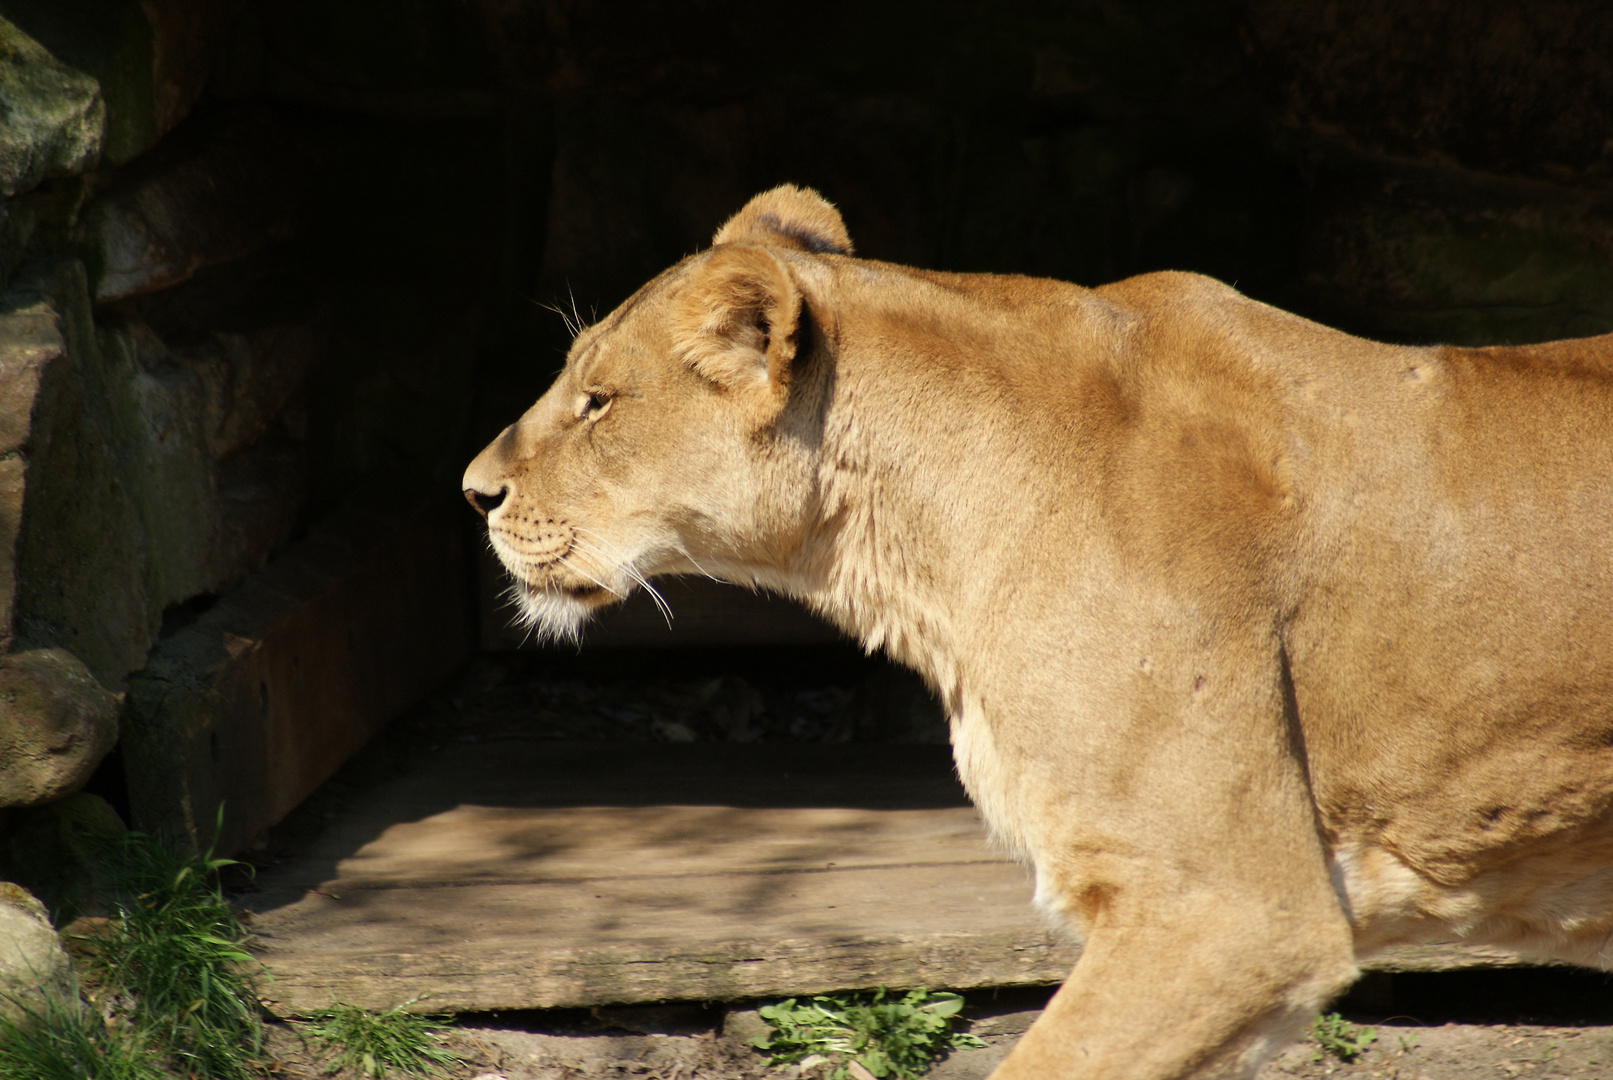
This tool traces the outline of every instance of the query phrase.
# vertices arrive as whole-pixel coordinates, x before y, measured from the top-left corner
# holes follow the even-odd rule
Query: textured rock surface
[[[34,209],[31,202],[23,200],[7,201],[0,198],[0,291],[3,291],[12,273],[27,255],[28,245],[33,233],[36,220]]]
[[[9,648],[13,635],[11,618],[15,595],[15,551],[21,525],[26,463],[22,451],[30,439],[34,404],[46,366],[62,357],[65,348],[57,321],[48,306],[32,296],[0,300],[0,652]]]
[[[9,196],[34,188],[45,177],[78,173],[94,167],[100,158],[105,125],[105,105],[97,81],[57,59],[42,45],[12,23],[0,17],[0,195]]]
[[[115,166],[136,158],[174,127],[192,108],[233,37],[235,23],[243,4],[238,0],[7,0],[5,16],[62,62],[99,85],[105,104],[105,137],[101,148],[104,162]]]
[[[12,411],[11,415],[31,418],[23,455],[26,462],[24,504],[16,561],[15,637],[29,643],[57,645],[71,650],[107,685],[116,686],[128,671],[138,668],[156,631],[161,609],[154,610],[145,593],[146,541],[118,455],[126,443],[116,428],[108,378],[96,341],[81,264],[67,263],[8,297],[15,316],[26,321],[50,352],[42,361],[32,408]]]
[[[71,795],[82,787],[117,739],[119,699],[100,685],[81,661],[62,649],[34,649],[0,656],[0,806],[37,806]]]
[[[43,905],[24,889],[11,882],[0,881],[0,1011],[15,1022],[23,1020],[28,1008],[39,1012],[47,998],[60,1003],[77,1003],[77,985],[70,960],[47,916]]]
[[[321,331],[297,327],[269,327],[242,334],[214,335],[172,352],[147,328],[116,324],[97,333],[91,318],[83,268],[71,261],[0,299],[0,543],[0,574],[0,604],[14,597],[1,633],[26,643],[71,649],[109,687],[143,666],[167,607],[221,587],[263,563],[299,520],[307,488],[307,457],[301,441],[279,424],[288,402],[327,346]]]

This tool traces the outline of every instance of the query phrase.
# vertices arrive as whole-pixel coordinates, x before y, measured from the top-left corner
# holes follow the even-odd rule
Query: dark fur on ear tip
[[[748,242],[795,249],[815,254],[852,255],[853,246],[840,214],[832,205],[813,189],[782,185],[755,197],[716,232],[714,244]]]

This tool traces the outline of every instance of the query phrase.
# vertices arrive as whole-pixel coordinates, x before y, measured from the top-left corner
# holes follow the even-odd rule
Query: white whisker
[[[568,283],[568,297],[569,295],[572,310],[573,320],[578,329],[573,335],[574,337],[580,334],[581,330],[585,325],[578,310],[576,298]]]
[[[626,597],[622,593],[594,577],[564,556],[561,556],[556,560],[578,574],[586,578],[599,588],[621,599]]]
[[[574,533],[587,532],[597,539],[597,543],[591,543],[578,536],[574,537],[574,543],[580,548],[606,561],[614,564],[637,584],[644,589],[656,605],[670,629],[672,625],[673,613],[670,606],[662,595],[645,576],[619,555],[607,550],[611,545],[596,533],[579,527],[574,527]]]
[[[680,542],[678,545],[678,550],[696,569],[701,575],[715,582],[726,584],[725,580],[714,575],[703,567],[688,550],[687,547]]]
[[[583,328],[580,318],[574,320],[573,315],[556,304],[546,304],[533,301],[539,307],[557,314],[562,320],[570,337],[574,339],[578,336]],[[573,297],[572,304],[575,312],[575,301]]]

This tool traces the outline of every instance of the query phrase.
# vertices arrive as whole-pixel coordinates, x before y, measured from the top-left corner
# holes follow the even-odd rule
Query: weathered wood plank
[[[370,1006],[386,1006],[424,993],[433,1009],[503,1009],[667,1000],[727,1000],[879,985],[1005,985],[1050,983],[1066,975],[1076,953],[1039,924],[1027,903],[1030,888],[1022,872],[1001,863],[822,871],[615,878],[541,884],[363,890],[312,895],[257,922],[275,980],[270,989],[277,1011],[296,1012],[328,1005],[332,997]]]
[[[431,767],[380,787],[293,862],[267,873],[251,906],[273,982],[268,989],[276,1011],[294,1015],[340,1000],[375,1008],[422,996],[421,1008],[468,1011],[674,1000],[733,1000],[882,985],[962,988],[1055,983],[1075,964],[1079,945],[1048,928],[1032,908],[1030,874],[994,853],[951,772],[945,747],[566,744],[515,742],[447,748]],[[1419,971],[1518,964],[1497,951],[1446,945],[1388,950],[1365,965],[1372,970]]]
[[[513,884],[585,879],[599,875],[602,867],[629,868],[632,877],[658,876],[999,861],[986,847],[978,818],[972,809],[880,811],[830,808],[761,809],[714,806],[527,808],[460,806],[425,819],[391,825],[340,864],[340,881],[347,889],[484,883]]]
[[[1486,946],[1442,942],[1390,947],[1361,961],[1362,970],[1396,973],[1405,973],[1540,966],[1542,962]]]

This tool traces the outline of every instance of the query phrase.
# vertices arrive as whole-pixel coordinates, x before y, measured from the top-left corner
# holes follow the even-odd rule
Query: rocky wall
[[[394,57],[397,47],[443,51],[406,18],[391,37],[315,10],[208,0],[3,0],[0,4],[0,827],[26,828],[3,809],[45,806],[82,788],[125,727],[155,705],[123,694],[158,644],[183,630],[377,474],[440,480],[461,452],[485,275],[466,267],[465,244],[486,244],[489,214],[473,177],[498,174],[497,125],[473,119],[488,111],[486,96],[439,110],[419,88],[417,56]],[[374,93],[365,54],[394,76],[394,90]],[[358,64],[346,46],[321,54],[343,35],[362,35]],[[324,24],[324,36],[303,34],[307,22]],[[339,85],[346,74],[363,84],[349,93]]]

